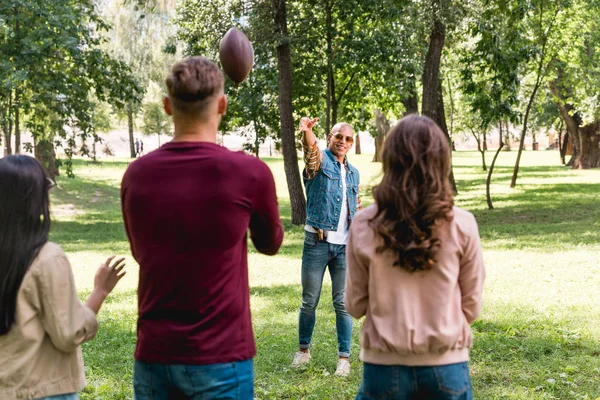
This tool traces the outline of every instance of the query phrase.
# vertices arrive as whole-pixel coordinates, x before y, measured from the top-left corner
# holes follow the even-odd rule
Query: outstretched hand
[[[115,256],[113,255],[106,260],[97,270],[94,281],[94,288],[107,295],[111,292],[119,281],[125,274],[126,272],[123,270],[125,266],[123,257],[117,259],[110,265]]]
[[[309,131],[311,131],[314,126],[316,125],[319,120],[319,118],[302,117],[300,123],[299,130],[304,132]]]
[[[127,273],[123,270],[125,266],[123,257],[116,259],[111,266],[111,262],[115,257],[114,255],[107,258],[105,262],[101,264],[96,273],[94,280],[94,288],[87,300],[86,304],[94,313],[98,313],[102,304],[108,295],[114,288],[119,281]]]

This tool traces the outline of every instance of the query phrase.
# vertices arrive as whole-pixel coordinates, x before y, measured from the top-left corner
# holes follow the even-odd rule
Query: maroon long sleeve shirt
[[[150,363],[203,365],[247,360],[256,354],[250,311],[247,254],[247,230],[251,231],[251,239],[259,252],[270,255],[277,253],[283,238],[283,231],[279,215],[273,176],[267,165],[258,159],[239,152],[233,152],[213,143],[199,142],[170,142],[153,152],[133,162],[123,177],[121,191],[122,211],[132,253],[139,265],[137,344],[135,354],[136,360]]]

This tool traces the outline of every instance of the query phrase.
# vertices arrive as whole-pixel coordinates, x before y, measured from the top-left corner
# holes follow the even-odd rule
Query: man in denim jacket
[[[349,357],[352,328],[352,320],[344,306],[344,292],[346,265],[345,250],[349,226],[356,212],[362,208],[359,195],[359,171],[348,162],[346,155],[353,145],[354,135],[352,126],[346,123],[339,123],[334,126],[328,136],[328,147],[323,151],[319,150],[317,141],[312,129],[318,120],[304,117],[300,123],[304,153],[305,168],[303,174],[307,197],[307,216],[302,261],[302,304],[299,317],[299,351],[294,355],[293,366],[298,366],[308,363],[311,357],[309,350],[316,319],[316,308],[318,304],[325,270],[328,266],[331,278],[333,304],[336,314],[336,326],[338,341],[338,364],[335,372],[335,376],[347,376],[350,371]]]

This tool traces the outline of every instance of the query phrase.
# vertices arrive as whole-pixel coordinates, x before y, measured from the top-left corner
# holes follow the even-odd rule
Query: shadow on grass
[[[258,352],[255,361],[255,397],[259,399],[351,399],[355,397],[362,377],[362,366],[357,357],[359,350],[359,334],[360,324],[355,320],[351,349],[353,374],[347,379],[333,378],[337,360],[337,338],[335,324],[335,313],[332,305],[330,284],[324,284],[319,305],[317,309],[317,321],[313,335],[311,351],[312,358],[308,366],[300,368],[291,368],[291,363],[298,346],[298,318],[301,301],[301,285],[256,286],[251,288],[253,323]]]
[[[488,242],[486,247],[519,248],[527,248],[544,251],[563,250],[581,245],[597,245],[600,241],[600,184],[547,184],[529,191],[506,195],[495,196],[495,203],[499,207],[493,210],[473,210],[478,221],[482,237]]]
[[[543,179],[555,179],[568,178],[573,176],[573,170],[564,167],[556,166],[529,166],[529,167],[520,167],[519,178],[532,178],[539,179],[541,184],[543,184]],[[455,166],[454,170],[457,175],[479,175],[479,177],[474,179],[465,179],[457,178],[457,188],[460,194],[473,190],[477,188],[485,189],[485,184],[487,177],[487,171],[483,171],[479,168],[470,166]],[[513,168],[509,167],[495,166],[491,183],[495,185],[500,184],[509,186],[512,178]]]

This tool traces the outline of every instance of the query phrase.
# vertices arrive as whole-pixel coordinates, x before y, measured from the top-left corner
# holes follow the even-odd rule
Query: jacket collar
[[[332,162],[336,162],[337,160],[334,155],[329,149],[330,148],[325,148],[324,152],[326,156],[330,157],[329,158]],[[344,158],[344,164],[346,168],[346,170],[351,172],[351,165],[348,160],[347,155]]]

